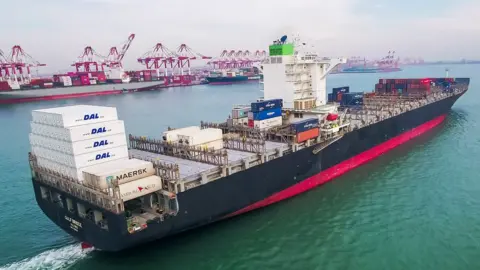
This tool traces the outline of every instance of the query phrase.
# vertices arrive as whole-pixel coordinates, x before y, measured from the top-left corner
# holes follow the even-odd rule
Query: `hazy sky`
[[[137,69],[141,68],[135,59],[152,48],[156,42],[161,42],[171,49],[176,49],[181,43],[185,43],[204,55],[217,56],[224,49],[247,49],[251,51],[266,49],[270,42],[285,33],[297,32],[308,42],[315,45],[316,51],[325,56],[353,56],[381,57],[390,50],[396,50],[398,55],[436,59],[480,58],[480,0],[291,0],[242,0],[238,1],[200,0],[18,0],[14,1],[2,1],[0,49],[8,53],[14,44],[19,44],[36,59],[48,64],[48,71],[67,68],[76,58],[86,45],[90,45],[100,53],[106,55],[110,46],[120,44],[131,32],[137,35],[125,59],[126,68]]]

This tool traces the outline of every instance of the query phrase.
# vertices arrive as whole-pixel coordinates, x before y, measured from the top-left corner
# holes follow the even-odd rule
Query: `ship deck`
[[[14,99],[19,98],[38,97],[59,95],[79,93],[99,92],[116,90],[145,88],[150,87],[157,85],[164,85],[163,81],[152,81],[148,82],[137,82],[121,84],[103,84],[83,86],[59,87],[44,89],[17,90],[13,91],[4,91],[0,92],[0,99]]]
[[[146,160],[158,160],[164,163],[169,164],[176,164],[179,166],[180,178],[186,180],[191,178],[194,176],[213,170],[217,170],[218,166],[214,165],[191,160],[188,160],[176,157],[153,153],[135,149],[129,149],[129,154],[134,158]],[[242,160],[258,156],[256,153],[240,151],[236,150],[226,149],[228,157],[228,160],[230,164],[238,162]],[[274,150],[278,148],[286,148],[289,146],[287,144],[278,142],[266,141],[265,147],[266,151]]]

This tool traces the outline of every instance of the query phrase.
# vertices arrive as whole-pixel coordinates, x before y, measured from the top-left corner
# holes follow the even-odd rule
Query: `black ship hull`
[[[461,95],[455,95],[398,115],[348,133],[319,152],[315,151],[317,146],[311,146],[265,163],[181,193],[177,194],[179,209],[178,214],[163,221],[148,223],[148,228],[132,234],[128,232],[124,215],[117,215],[107,212],[104,217],[108,220],[109,231],[100,228],[93,221],[79,217],[76,212],[71,212],[50,201],[42,199],[40,185],[46,186],[33,178],[33,184],[38,205],[53,222],[80,241],[89,243],[99,249],[107,251],[117,251],[155,240],[262,207],[288,198],[307,191],[329,181],[346,172],[357,167],[407,141],[433,128],[442,122],[453,105]],[[61,194],[75,203],[79,202],[93,209],[99,208],[50,186],[51,190]]]

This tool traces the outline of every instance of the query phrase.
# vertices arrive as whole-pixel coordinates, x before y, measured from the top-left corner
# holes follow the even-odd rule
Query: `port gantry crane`
[[[82,72],[82,68],[83,68],[83,72],[90,72],[94,71],[96,72],[100,71],[104,71],[104,64],[103,64],[106,57],[103,56],[99,54],[90,46],[86,46],[76,62],[71,65],[75,67],[77,72]],[[92,69],[94,68],[95,70]]]
[[[137,59],[138,63],[145,65],[147,69],[153,69],[157,70],[164,67],[165,76],[168,76],[168,68],[173,69],[175,64],[177,60],[177,55],[161,43],[157,43],[152,50],[147,52]]]
[[[138,63],[145,65],[147,69],[152,69],[159,70],[161,67],[164,71],[164,76],[168,76],[168,69],[172,70],[171,75],[175,75],[175,71],[178,70],[181,76],[185,75],[184,68],[188,68],[187,72],[189,76],[190,74],[191,61],[196,60],[200,60],[211,59],[211,57],[206,56],[195,51],[185,44],[181,44],[178,48],[176,52],[169,49],[161,43],[157,43],[152,50],[147,52],[137,59]]]
[[[111,47],[109,51],[109,53],[105,59],[103,65],[106,66],[111,69],[121,69],[123,68],[122,61],[131,44],[135,37],[135,34],[131,34],[126,41],[122,44],[121,48],[122,48],[120,52],[118,52],[118,50],[116,46]]]
[[[262,62],[266,56],[266,51],[262,51],[258,50],[252,55],[249,50],[243,51],[241,50],[237,51],[233,50],[227,51],[229,50],[223,50],[219,57],[216,58],[209,62],[208,64],[212,66],[215,71],[216,69],[223,70],[237,68],[245,68],[252,67],[256,63]]]
[[[31,79],[31,68],[34,68],[47,65],[41,63],[28,54],[23,49],[20,45],[16,45],[12,47],[12,50],[9,56],[7,56],[0,50],[0,78],[2,78],[2,69],[4,73],[4,79],[9,80],[15,84],[26,84],[30,83]]]
[[[193,60],[203,59],[202,60],[212,59],[212,57],[205,56],[197,52],[196,52],[185,44],[181,44],[178,48],[176,53],[177,57],[177,62],[175,66],[175,67],[179,69],[181,75],[184,75],[184,68],[187,67],[188,71],[187,75],[191,75],[190,72],[190,61]]]

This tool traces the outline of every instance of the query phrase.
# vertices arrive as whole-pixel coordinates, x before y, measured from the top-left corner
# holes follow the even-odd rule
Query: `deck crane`
[[[190,72],[190,61],[193,60],[197,60],[201,59],[203,60],[212,59],[212,57],[205,56],[195,51],[189,47],[185,44],[181,44],[177,49],[176,53],[177,59],[177,61],[175,67],[179,69],[180,71],[180,75],[183,76],[184,74],[184,68],[186,67],[188,68],[187,75],[191,75]]]
[[[147,69],[153,69],[157,70],[161,68],[164,68],[165,77],[169,76],[168,75],[168,68],[172,69],[172,74],[175,65],[178,59],[176,53],[172,51],[165,46],[161,43],[157,43],[152,50],[147,52],[136,60],[141,64],[145,65]]]
[[[135,34],[131,34],[125,42],[123,43],[121,51],[119,53],[116,46],[110,48],[109,53],[104,62],[103,65],[108,67],[109,68],[114,68],[119,69],[123,68],[122,61],[132,42],[135,37]]]
[[[83,68],[83,72],[90,72],[94,71],[96,72],[100,71],[99,68],[100,66],[101,71],[105,70],[103,68],[106,57],[103,56],[97,53],[91,46],[86,46],[88,47],[85,47],[81,55],[79,56],[77,61],[71,65],[75,67],[77,72],[82,72],[82,68]],[[91,70],[94,66],[95,70]],[[99,61],[96,60],[98,59]]]

